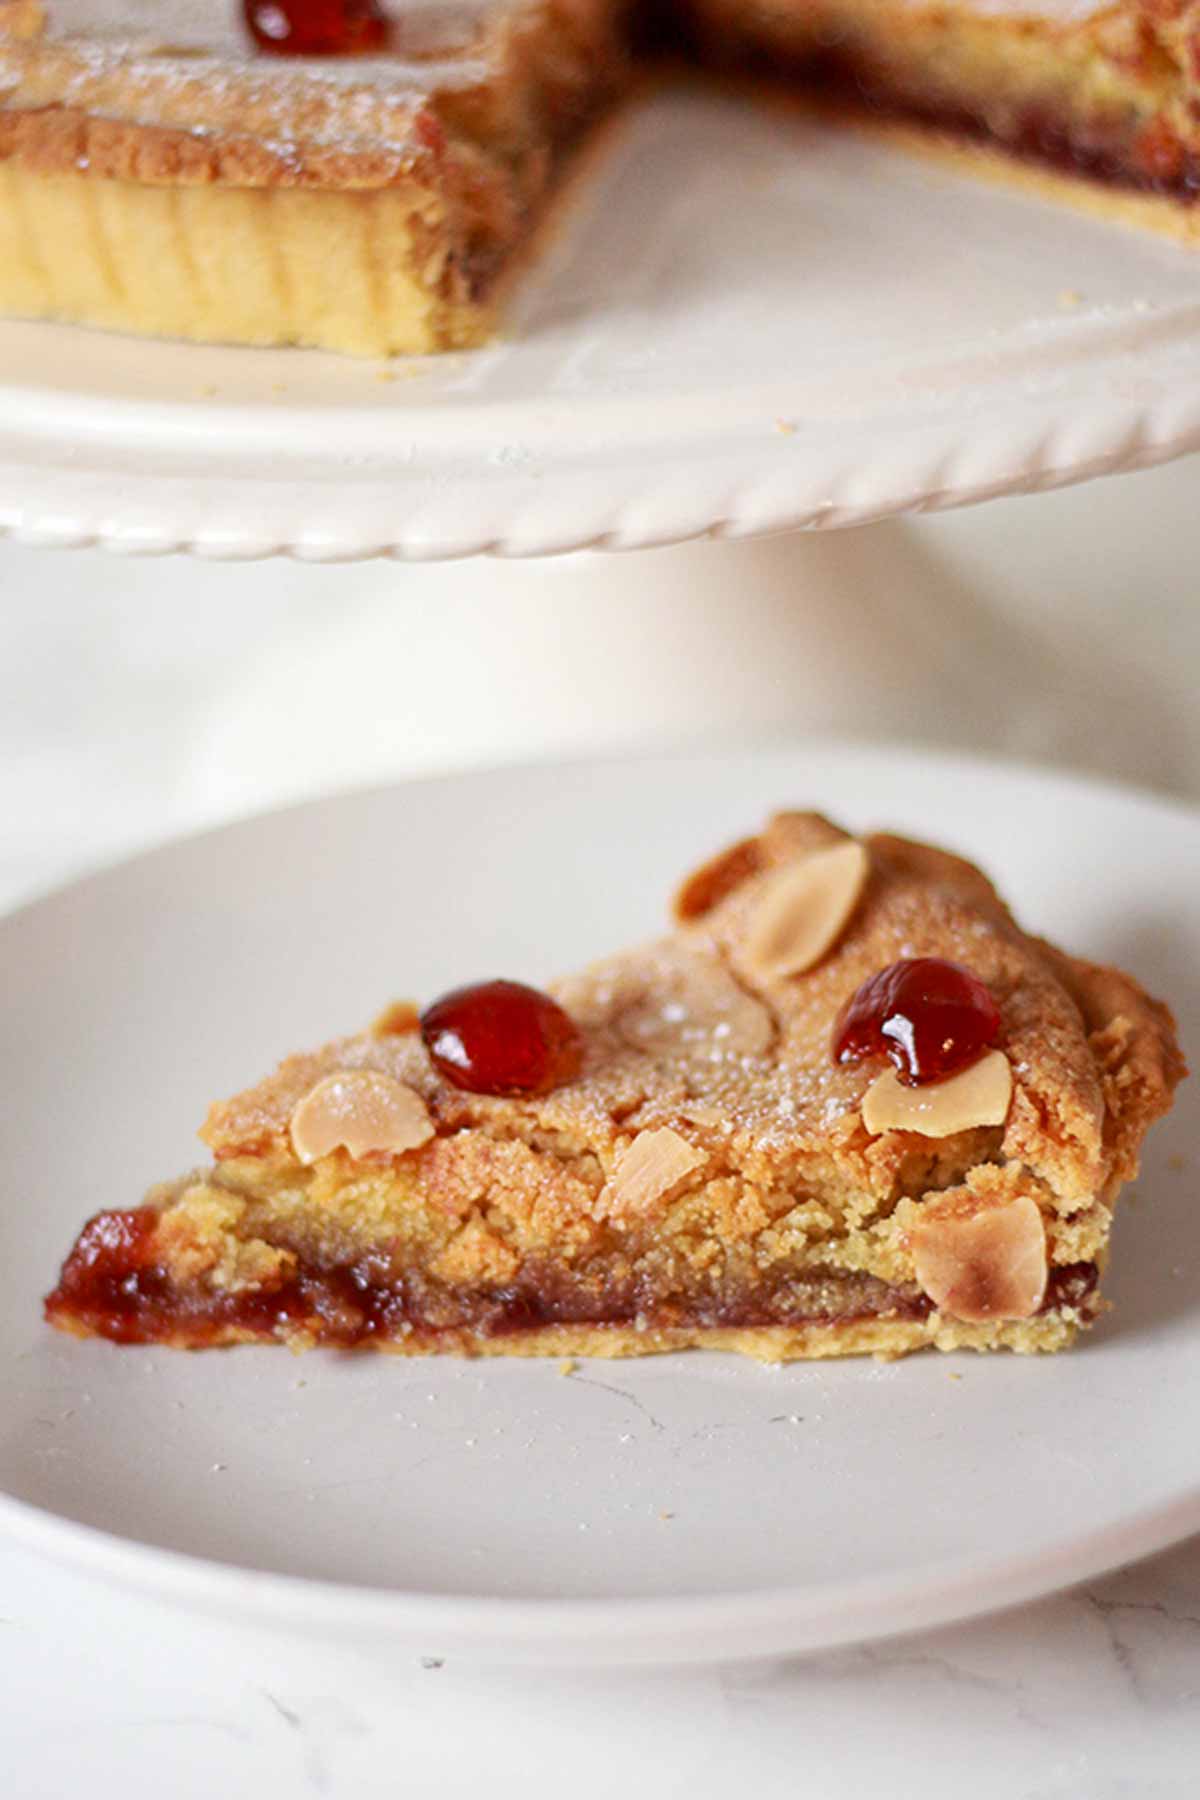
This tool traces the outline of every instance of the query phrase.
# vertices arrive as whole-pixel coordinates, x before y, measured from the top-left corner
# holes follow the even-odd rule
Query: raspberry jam
[[[836,1062],[847,1063],[885,1054],[891,1058],[903,1083],[914,1086],[947,1078],[971,1064],[995,1043],[1000,1033],[1000,1014],[986,986],[966,968],[943,959],[921,958],[895,962],[865,981],[842,1007],[833,1029],[832,1052]]]
[[[373,0],[242,0],[245,22],[259,49],[271,54],[325,56],[368,53],[384,48],[389,24]]]
[[[420,1024],[424,1042],[439,1073],[455,1086],[478,1094],[513,1096],[544,1094],[574,1078],[582,1062],[582,1037],[568,1014],[549,996],[524,984],[502,979],[466,986],[449,992],[423,1011]]]

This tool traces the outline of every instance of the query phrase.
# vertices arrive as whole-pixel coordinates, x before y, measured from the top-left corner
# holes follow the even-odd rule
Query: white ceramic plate
[[[284,550],[309,558],[544,554],[594,544],[626,548],[715,533],[744,535],[808,524],[827,526],[1049,486],[1164,459],[1200,444],[1200,263],[1181,247],[958,176],[787,112],[684,89],[637,108],[582,183],[565,225],[522,292],[506,341],[479,353],[399,363],[382,381],[380,365],[292,351],[256,352],[157,344],[46,325],[0,323],[0,526],[26,542],[249,557]]]
[[[1163,802],[1062,778],[885,750],[819,747],[783,753],[502,771],[334,798],[185,841],[50,896],[0,923],[0,1068],[5,1122],[0,1269],[0,1518],[15,1534],[53,1555],[185,1604],[407,1651],[586,1661],[726,1658],[834,1643],[965,1616],[1038,1594],[1159,1547],[1200,1525],[1200,1442],[1184,1421],[1200,1375],[1200,1217],[1194,1203],[1197,1108],[1194,1087],[1150,1144],[1139,1199],[1121,1218],[1111,1292],[1117,1306],[1076,1353],[1053,1359],[936,1357],[768,1368],[696,1354],[618,1364],[415,1362],[252,1349],[192,1356],[66,1340],[40,1324],[39,1300],[84,1215],[137,1200],[145,1183],[189,1165],[206,1101],[262,1073],[281,1052],[361,1024],[388,998],[500,971],[538,979],[656,929],[678,872],[782,803],[815,803],[859,826],[888,821],[979,854],[1029,921],[1085,953],[1126,963],[1177,1004],[1186,1038],[1200,1027],[1200,820]]]

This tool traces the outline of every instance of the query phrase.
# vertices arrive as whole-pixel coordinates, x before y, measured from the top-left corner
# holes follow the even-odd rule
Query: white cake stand
[[[250,558],[282,553],[312,559],[538,556],[591,546],[629,548],[851,523],[1048,487],[1170,458],[1200,443],[1200,264],[1184,250],[1014,193],[956,177],[795,113],[756,109],[709,91],[679,89],[636,109],[580,184],[570,215],[524,291],[507,340],[482,352],[382,366],[293,351],[255,352],[150,343],[47,325],[0,326],[0,529],[23,543]]]

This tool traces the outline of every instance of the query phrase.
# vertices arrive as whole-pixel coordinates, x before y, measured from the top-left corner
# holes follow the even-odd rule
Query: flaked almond
[[[669,1194],[706,1161],[707,1156],[670,1127],[659,1127],[641,1131],[620,1158],[602,1200],[602,1211],[607,1214],[635,1215]]]
[[[913,1087],[902,1084],[893,1068],[880,1075],[866,1092],[861,1105],[862,1121],[867,1131],[875,1135],[892,1130],[913,1132],[936,1139],[979,1127],[1004,1124],[1012,1096],[1012,1072],[1005,1053],[995,1049],[958,1074],[943,1081]]]
[[[755,907],[740,961],[754,979],[765,982],[803,973],[825,956],[843,932],[861,896],[869,869],[869,856],[865,845],[849,840],[782,867],[767,879]]]
[[[46,10],[39,0],[4,0],[0,5],[0,32],[19,41],[28,41],[42,35],[46,22]]]
[[[938,1212],[935,1205],[908,1234],[919,1284],[942,1312],[967,1323],[1031,1317],[1042,1304],[1048,1276],[1045,1230],[1039,1207],[1029,1196],[1021,1196],[1008,1203],[973,1212]]]
[[[621,1006],[618,1018],[619,1033],[631,1046],[655,1055],[681,1055],[700,1058],[761,1055],[771,1046],[775,1029],[768,1009],[736,981],[719,958],[711,954],[665,946],[655,963],[653,986]]]
[[[418,1031],[420,1023],[420,1013],[416,1004],[408,999],[391,1002],[376,1018],[371,1025],[371,1034],[377,1037],[406,1035]]]
[[[296,1156],[307,1165],[343,1146],[355,1159],[395,1155],[417,1148],[434,1136],[434,1127],[423,1099],[414,1089],[381,1072],[370,1070],[345,1070],[324,1077],[297,1104],[291,1115],[290,1132]]]
[[[690,874],[677,890],[673,904],[674,917],[682,923],[704,916],[746,879],[759,872],[763,865],[762,849],[758,838],[749,838],[738,842],[712,858]]]

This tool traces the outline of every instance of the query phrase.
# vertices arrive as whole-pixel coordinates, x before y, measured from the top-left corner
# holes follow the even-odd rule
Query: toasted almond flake
[[[610,1215],[635,1215],[667,1195],[707,1161],[707,1156],[670,1127],[661,1127],[641,1131],[621,1157],[601,1201],[603,1213]]]
[[[0,7],[0,30],[18,41],[28,41],[42,35],[46,23],[45,7],[37,0],[6,0]]]
[[[291,1114],[290,1131],[295,1153],[302,1163],[309,1164],[343,1146],[356,1159],[400,1154],[420,1146],[434,1135],[434,1127],[423,1098],[411,1087],[375,1070],[344,1070],[323,1078],[298,1103]]]
[[[1044,1297],[1048,1271],[1044,1222],[1036,1202],[1026,1195],[1010,1202],[969,1213],[954,1211],[939,1212],[934,1202],[909,1235],[916,1275],[923,1290],[943,1312],[966,1323],[1028,1318],[1038,1311]]]
[[[1005,1053],[994,1049],[962,1072],[943,1081],[912,1087],[902,1084],[892,1068],[880,1075],[867,1091],[861,1105],[862,1121],[867,1131],[875,1135],[892,1130],[915,1132],[929,1138],[943,1138],[958,1132],[979,1127],[1004,1124],[1012,1096],[1012,1071]]]
[[[867,847],[856,841],[840,843],[783,867],[768,878],[758,899],[741,958],[745,971],[761,982],[803,973],[825,956],[843,932],[861,896],[870,867]]]
[[[370,1027],[372,1035],[382,1037],[408,1034],[418,1030],[420,1022],[420,1011],[414,1002],[406,1000],[391,1002],[376,1018]]]
[[[759,838],[742,839],[707,861],[689,875],[677,890],[673,904],[674,917],[680,922],[688,922],[707,914],[745,880],[761,871],[763,864],[763,854]]]

